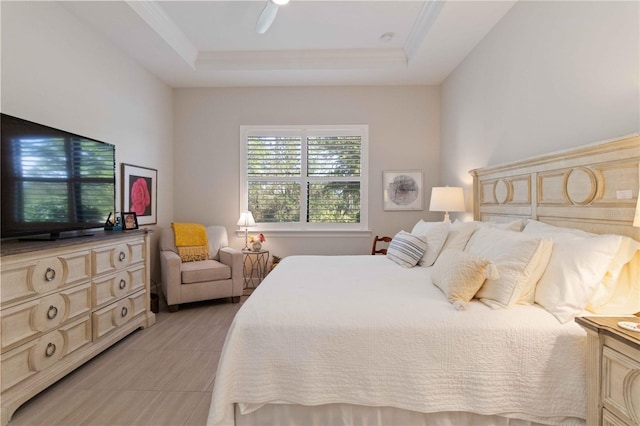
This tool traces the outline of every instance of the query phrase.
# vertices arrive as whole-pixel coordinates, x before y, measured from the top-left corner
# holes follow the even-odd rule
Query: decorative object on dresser
[[[136,212],[138,223],[141,225],[157,224],[157,170],[155,169],[122,163],[121,183],[122,205],[122,211],[131,212]]]
[[[587,332],[587,425],[640,425],[640,334],[620,328],[617,324],[621,321],[640,323],[640,319],[636,317],[601,317],[579,317],[575,319]]]
[[[246,251],[250,250],[248,243],[248,228],[256,225],[253,215],[249,210],[242,212],[238,221],[237,226],[244,228],[245,232],[245,244],[242,251]]]
[[[463,188],[459,187],[433,187],[432,190],[429,211],[445,212],[444,217],[444,222],[449,222],[449,212],[460,212],[465,211]]]
[[[206,230],[207,252],[203,260],[189,261],[182,260],[178,249],[173,228],[162,229],[159,240],[161,269],[161,287],[170,311],[174,312],[179,308],[179,304],[214,299],[230,297],[234,303],[238,303],[243,290],[243,258],[241,252],[228,246],[228,241],[226,228],[222,226],[207,226]]]
[[[26,401],[107,348],[137,329],[152,326],[155,322],[155,316],[150,310],[149,234],[141,230],[128,233],[117,233],[98,231],[90,238],[48,242],[5,241],[2,245],[0,321],[2,325],[1,345],[0,349],[2,425],[6,425],[17,408]]]
[[[139,228],[137,216],[135,212],[126,212],[122,213],[122,222],[123,230],[134,230]]]

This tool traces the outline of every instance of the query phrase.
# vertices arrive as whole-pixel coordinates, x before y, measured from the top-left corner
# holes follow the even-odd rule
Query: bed
[[[600,313],[631,314],[640,288],[637,279],[639,229],[632,226],[639,180],[640,138],[633,136],[500,166],[474,170],[474,224],[468,238],[458,238],[470,224],[448,225],[440,246],[428,253],[431,244],[439,239],[441,224],[418,223],[410,233],[395,235],[396,245],[419,234],[426,245],[416,267],[403,267],[388,256],[294,256],[284,259],[244,304],[231,325],[218,366],[208,421],[212,425],[435,425],[483,424],[506,425],[546,424],[579,425],[586,423],[586,334],[572,319],[588,305],[573,301],[589,298],[589,307]],[[458,294],[459,256],[483,275],[463,275],[470,281],[480,281],[473,298]],[[590,284],[569,290],[556,288],[557,282],[579,279]],[[577,272],[568,267],[574,261],[588,263]],[[584,251],[577,259],[566,259],[570,251]],[[518,265],[505,252],[524,258]]]

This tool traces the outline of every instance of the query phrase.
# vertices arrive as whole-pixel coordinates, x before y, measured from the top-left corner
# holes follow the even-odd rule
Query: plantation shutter
[[[363,229],[363,195],[366,191],[366,177],[362,174],[367,130],[366,125],[337,126],[321,126],[311,129],[292,126],[246,126],[241,128],[242,144],[242,160],[246,165],[241,184],[246,193],[246,209],[251,211],[257,223],[262,224],[268,229],[295,229],[300,226],[306,229]],[[243,202],[241,208],[245,209]]]
[[[360,208],[360,182],[348,179],[360,177],[361,152],[361,136],[332,136],[314,137],[307,138],[307,174],[309,178],[308,193],[307,222],[328,223],[358,223]]]

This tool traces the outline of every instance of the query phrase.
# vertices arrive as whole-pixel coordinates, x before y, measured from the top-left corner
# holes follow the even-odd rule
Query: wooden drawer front
[[[93,260],[93,275],[95,276],[118,271],[124,269],[130,265],[144,261],[144,242],[143,239],[117,245],[94,249],[92,252]]]
[[[629,424],[640,424],[640,362],[607,346],[603,346],[602,391],[602,396],[604,404],[612,413],[616,414]],[[637,358],[637,351],[634,356]],[[631,353],[629,355],[633,356],[635,354]]]
[[[128,294],[141,289],[145,287],[145,282],[144,265],[140,265],[139,267],[121,271],[114,275],[107,276],[93,281],[92,285],[93,289],[93,307],[97,308],[113,302],[123,297]]]
[[[146,309],[146,292],[142,290],[126,297],[118,302],[107,306],[97,311],[92,314],[93,340],[95,341],[116,328],[124,324],[139,314],[144,313]]]
[[[54,294],[0,311],[1,333],[1,350],[3,351],[16,346],[38,335],[54,329],[65,322],[75,319],[84,314],[88,316],[91,300],[91,288],[90,283],[70,288]]]
[[[602,426],[628,426],[628,425],[610,412],[606,409],[603,409],[602,418]]]
[[[2,372],[1,389],[3,391],[53,365],[61,359],[87,344],[91,342],[91,326],[89,317],[62,326],[62,327],[15,349],[4,353],[0,363]]]
[[[89,280],[90,272],[90,259],[88,250],[43,259],[24,262],[3,267],[1,274],[2,291],[0,296],[3,305],[9,302],[45,294],[62,288]]]

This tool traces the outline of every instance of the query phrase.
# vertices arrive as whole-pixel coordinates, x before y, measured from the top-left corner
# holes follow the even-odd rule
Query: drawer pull
[[[121,314],[122,317],[126,317],[128,313],[128,311],[127,307],[122,307]]]
[[[124,251],[121,251],[119,254],[119,261],[121,261],[121,262],[125,260],[126,259],[126,255]]]
[[[121,290],[125,288],[126,286],[126,281],[123,279],[121,279],[119,285],[119,287]]]
[[[50,357],[54,355],[56,351],[56,345],[53,343],[48,343],[47,348],[46,346],[45,353],[46,357]]]
[[[56,275],[56,271],[53,269],[49,267],[48,267],[44,275],[46,281],[49,282],[53,281],[54,280]]]
[[[47,318],[50,320],[52,320],[57,316],[58,312],[58,308],[52,305],[51,305],[48,310],[47,313]]]

